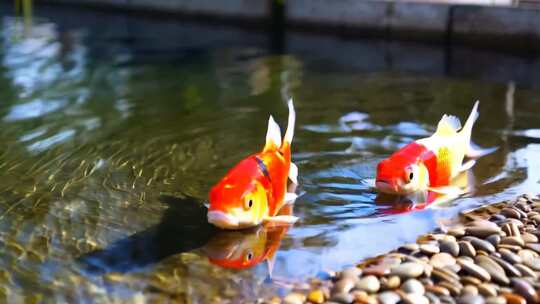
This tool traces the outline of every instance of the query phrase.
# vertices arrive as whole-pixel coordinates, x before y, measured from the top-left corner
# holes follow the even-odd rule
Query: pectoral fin
[[[474,160],[470,160],[461,165],[463,166],[461,166],[459,169],[459,172],[463,172],[468,170],[472,168],[476,163],[476,161]]]
[[[279,216],[267,217],[263,220],[266,222],[278,223],[287,224],[294,224],[298,219],[298,217],[289,215],[277,215]]]
[[[295,201],[298,196],[296,193],[285,193],[284,202],[288,204],[292,203],[296,202]]]
[[[453,196],[457,196],[461,195],[465,193],[465,191],[458,187],[454,186],[444,186],[442,187],[432,187],[428,188],[428,190],[434,192],[445,195]]]
[[[297,181],[298,173],[298,168],[295,164],[291,162],[290,165],[289,174],[289,178],[294,184],[298,185],[298,179]]]

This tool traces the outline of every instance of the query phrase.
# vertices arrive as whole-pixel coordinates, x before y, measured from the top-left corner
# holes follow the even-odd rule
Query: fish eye
[[[244,208],[247,210],[251,209],[253,205],[253,201],[250,197],[250,199],[245,200]]]
[[[408,168],[405,169],[405,179],[407,183],[409,183],[413,180],[414,176],[413,168],[408,167]]]
[[[246,256],[246,259],[249,261],[251,261],[253,257],[253,253],[250,251],[249,251]]]

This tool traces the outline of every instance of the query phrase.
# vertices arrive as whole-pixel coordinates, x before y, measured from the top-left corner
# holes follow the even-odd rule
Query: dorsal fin
[[[456,134],[459,129],[461,129],[461,123],[459,119],[455,116],[444,114],[440,121],[439,122],[435,134],[440,135],[451,135]]]
[[[281,146],[281,132],[280,128],[275,121],[272,116],[270,116],[268,122],[268,127],[266,137],[266,142],[264,147],[263,152],[269,151],[276,150]]]

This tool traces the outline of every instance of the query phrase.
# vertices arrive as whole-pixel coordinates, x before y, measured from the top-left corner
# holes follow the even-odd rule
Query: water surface
[[[411,241],[464,209],[513,197],[519,193],[539,191],[540,143],[540,90],[518,76],[480,77],[428,68],[421,55],[405,65],[366,61],[379,55],[351,42],[349,50],[343,41],[321,38],[319,47],[310,49],[301,46],[316,44],[313,37],[288,35],[284,52],[275,53],[266,34],[239,29],[99,13],[82,13],[76,21],[71,13],[38,10],[30,25],[5,10],[0,29],[0,243],[0,295],[15,300],[43,300],[53,302],[105,302],[171,298],[180,302],[247,301],[285,290],[292,284],[327,269],[337,269]],[[284,130],[287,116],[286,99],[293,97],[298,115],[292,155],[300,170],[299,198],[293,210],[300,220],[292,229],[265,231],[255,229],[235,234],[219,232],[204,222],[204,203],[209,189],[234,163],[263,147],[268,115],[272,113]],[[372,186],[376,163],[410,141],[430,134],[444,112],[466,118],[476,98],[481,100],[480,115],[472,137],[479,146],[498,146],[500,150],[478,161],[469,178],[475,182],[475,192],[441,206],[411,212],[375,203],[376,193]],[[241,258],[247,253],[258,259],[244,267],[221,268],[214,261],[233,248],[247,249],[229,257]],[[375,49],[387,42],[367,41]],[[270,280],[267,260],[274,260]]]

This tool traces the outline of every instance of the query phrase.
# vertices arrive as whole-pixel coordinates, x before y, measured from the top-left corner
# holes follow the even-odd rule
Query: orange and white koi
[[[378,164],[375,185],[382,192],[393,194],[408,194],[428,190],[445,194],[455,194],[461,192],[459,188],[450,186],[450,181],[460,173],[473,167],[476,161],[474,159],[493,152],[497,148],[485,149],[476,149],[471,144],[471,134],[473,126],[479,115],[478,110],[479,103],[477,100],[463,128],[458,118],[454,116],[444,115],[438,124],[436,132],[432,136],[414,141],[399,150]],[[464,163],[465,157],[474,158]]]
[[[209,203],[208,221],[218,227],[225,229],[240,229],[258,225],[266,221],[288,223],[296,222],[297,218],[291,215],[277,215],[281,208],[286,204],[293,201],[297,196],[293,193],[287,193],[287,184],[288,178],[296,185],[298,170],[296,165],[291,162],[291,144],[294,133],[294,127],[296,116],[292,100],[289,100],[288,105],[289,112],[287,129],[282,142],[280,129],[271,115],[269,119],[265,146],[261,152],[249,156],[241,161],[226,174],[211,190],[209,196]]]

